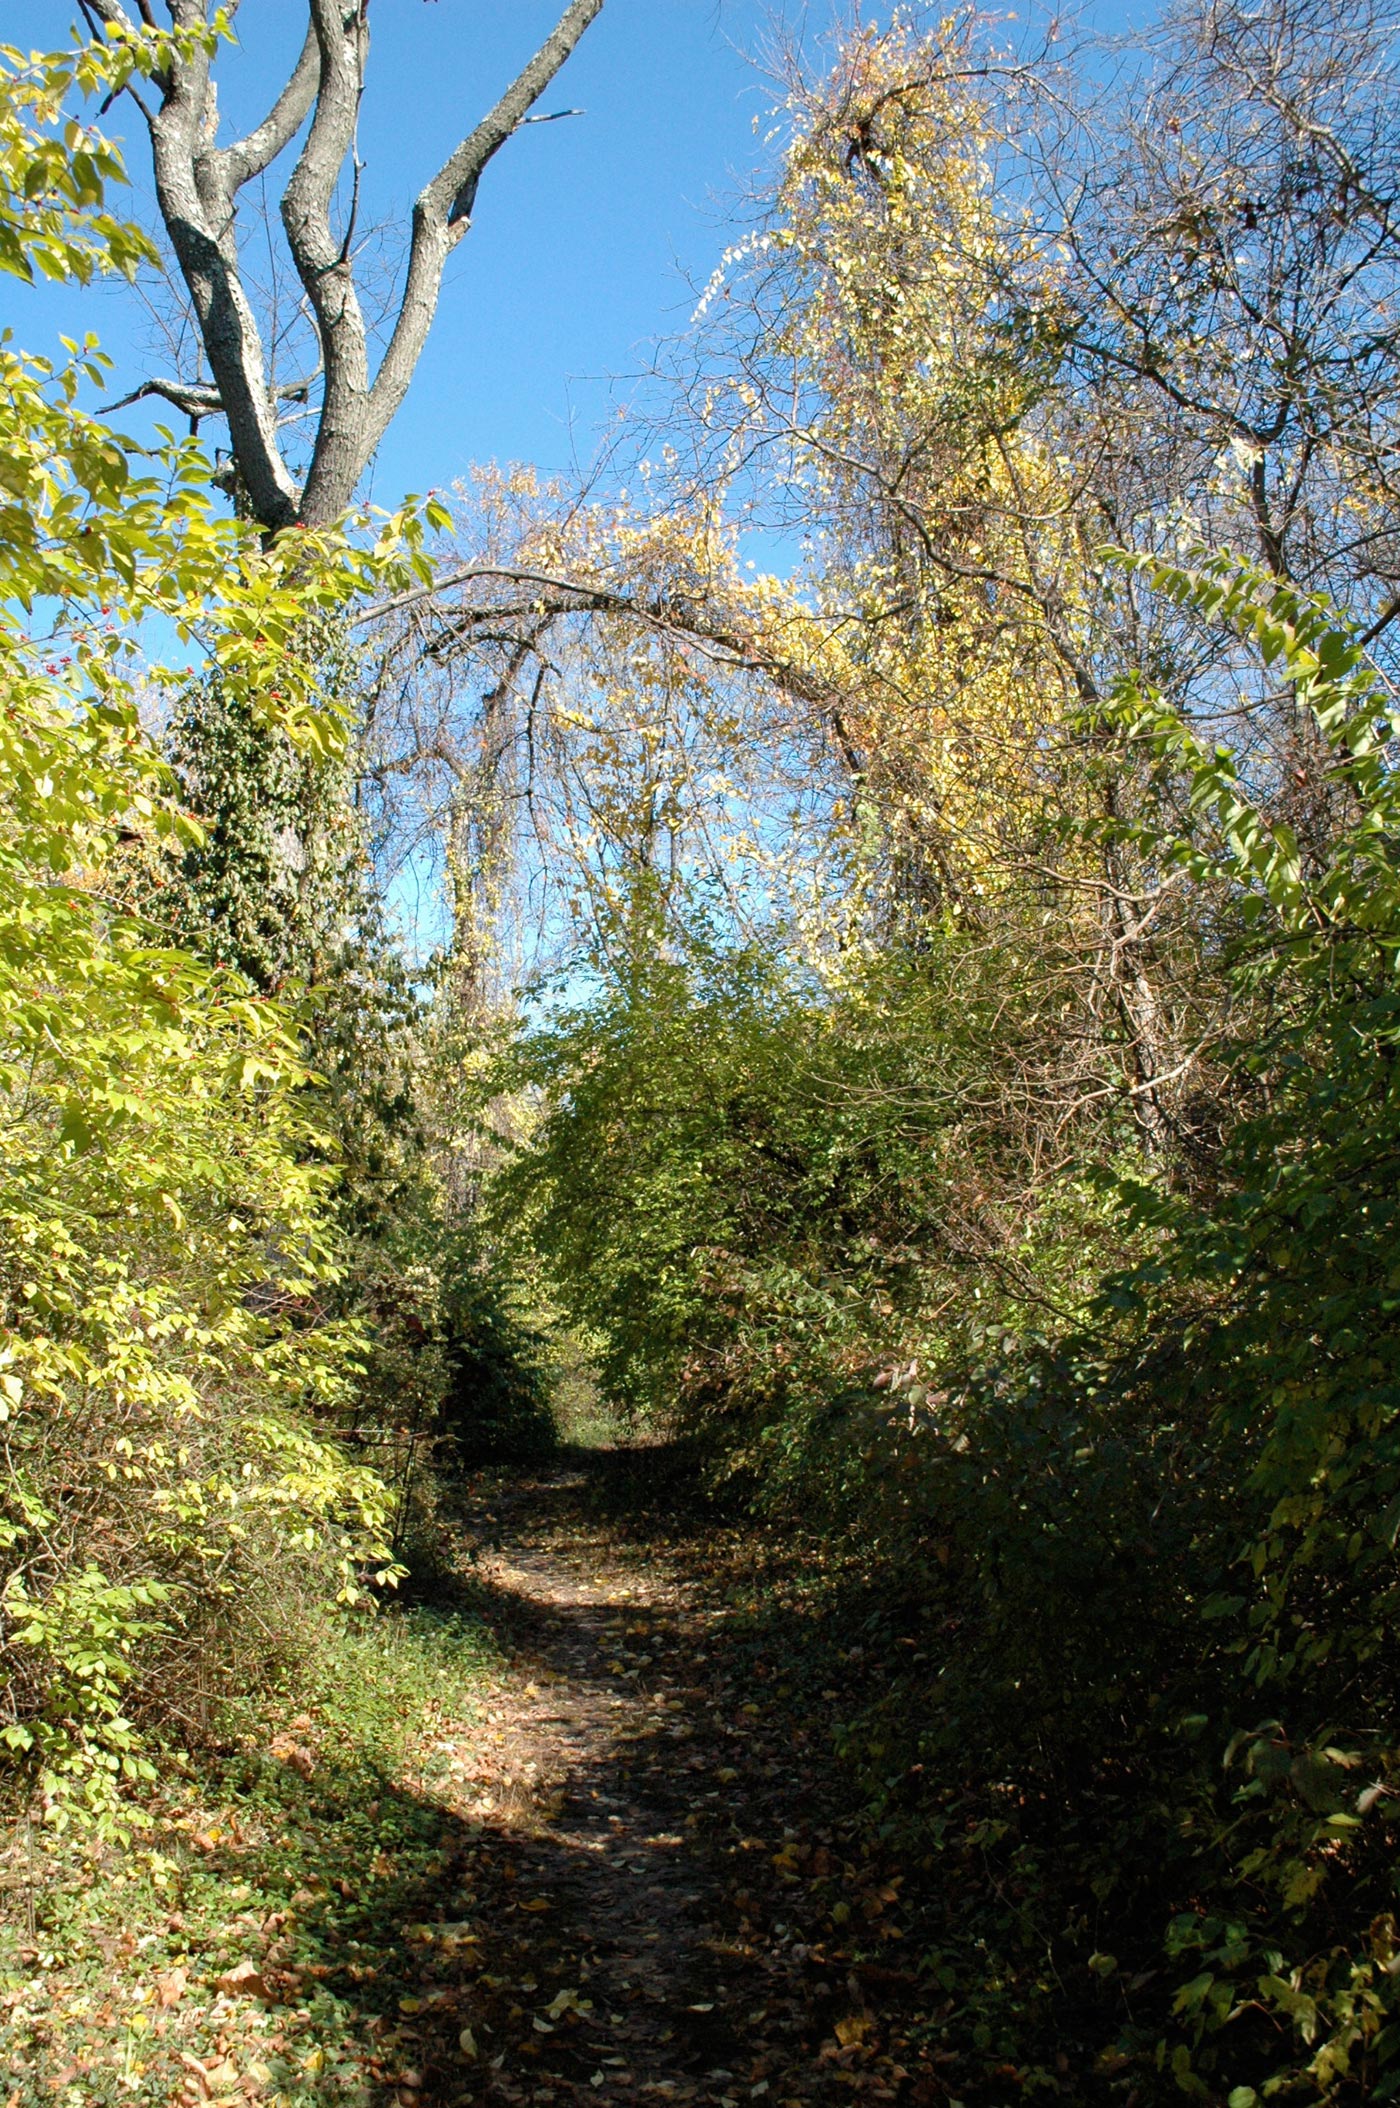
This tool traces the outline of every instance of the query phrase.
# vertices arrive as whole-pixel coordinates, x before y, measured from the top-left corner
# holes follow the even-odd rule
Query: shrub
[[[155,1721],[197,1728],[209,1698],[292,1642],[274,1607],[294,1590],[355,1596],[363,1573],[387,1568],[386,1489],[326,1433],[356,1377],[362,1329],[324,1311],[335,1270],[325,1145],[312,1117],[293,1013],[261,999],[241,976],[164,943],[139,909],[199,835],[135,707],[133,630],[153,623],[217,666],[232,691],[311,750],[334,750],[344,730],[319,693],[316,663],[296,649],[310,610],[335,610],[372,579],[416,576],[417,525],[389,521],[373,549],[340,534],[287,537],[274,549],[213,512],[209,466],[192,444],[143,451],[79,409],[80,388],[105,382],[105,364],[90,342],[58,366],[0,344],[0,765],[7,789],[0,829],[0,1323],[0,1405],[6,1436],[0,1535],[0,1648],[5,1666],[3,1742],[17,1789],[39,1784],[50,1812],[117,1820],[121,1791],[149,1768],[136,1727]],[[24,278],[130,265],[146,251],[104,208],[120,166],[107,143],[62,116],[71,87],[112,86],[159,59],[159,39],[129,38],[53,61],[0,51],[0,266]]]

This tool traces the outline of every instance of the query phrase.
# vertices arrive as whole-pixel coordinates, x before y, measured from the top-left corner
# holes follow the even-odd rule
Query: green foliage
[[[444,1305],[448,1383],[439,1417],[448,1461],[459,1466],[488,1462],[535,1463],[550,1455],[558,1440],[551,1402],[552,1389],[541,1332],[522,1317],[487,1269],[473,1260],[459,1239],[446,1261]]]
[[[199,836],[186,847],[173,908],[176,933],[189,949],[217,949],[222,957],[268,994],[326,978],[327,952],[344,940],[358,902],[353,894],[363,859],[346,793],[346,769],[308,752],[213,676],[188,696],[171,730],[167,747],[190,806],[201,822]]]
[[[297,2107],[371,2098],[385,2023],[403,2024],[399,2001],[424,1993],[422,1928],[449,1915],[465,1935],[480,1915],[451,1882],[466,1839],[453,1815],[447,1738],[466,1743],[501,1665],[488,1636],[469,1616],[393,1608],[377,1617],[311,1623],[290,1689],[241,1694],[232,1714],[236,1745],[179,1756],[150,1795],[146,1829],[123,1850],[76,1831],[49,1843],[30,1941],[22,1918],[0,1923],[0,2059],[19,2088],[61,2094],[76,2066],[85,2103],[179,2099],[195,2061],[260,2085]],[[217,1979],[237,1963],[255,1963],[287,2002],[274,2012],[257,1999],[220,1997]],[[326,1977],[350,1962],[355,1990]],[[164,2008],[156,1999],[161,1982],[180,1995]]]
[[[908,1560],[923,1617],[957,1637],[932,1685],[910,1677],[848,1725],[847,1746],[880,1818],[960,1859],[959,1807],[978,1810],[984,1900],[963,1913],[943,1959],[961,1977],[980,1941],[1018,1959],[996,2021],[1026,2045],[1054,2023],[1023,1999],[1031,1926],[1089,2022],[1096,1957],[1123,2000],[1105,2071],[1157,2072],[1161,2097],[1383,2099],[1400,2092],[1394,1918],[1396,1411],[1396,940],[1399,935],[1390,714],[1344,619],[1225,558],[1154,578],[1251,635],[1297,699],[1300,741],[1340,789],[1323,853],[1303,854],[1234,753],[1210,748],[1150,691],[1127,685],[1097,727],[1121,744],[1126,775],[1149,764],[1131,833],[1135,850],[1188,877],[1229,1004],[1214,1052],[1234,1107],[1207,1185],[1099,1164],[1095,1181],[1120,1207],[1139,1260],[1109,1273],[1083,1328],[1056,1341],[1004,1340],[976,1366],[944,1365],[935,1414],[910,1449]],[[987,1903],[986,1874],[1022,1901],[1005,1923]]]
[[[1075,728],[1097,777],[1120,787],[1085,839],[1182,899],[1212,1028],[1196,1054],[1215,1125],[1208,1151],[1144,1156],[1119,1096],[1086,1093],[1046,1163],[1046,1121],[1024,1113],[1025,1078],[1061,1074],[1053,1034],[1079,1030],[1044,939],[1040,971],[1008,892],[997,932],[926,923],[915,949],[878,955],[827,984],[695,937],[629,969],[596,999],[522,1035],[497,1083],[536,1092],[540,1115],[495,1180],[496,1216],[544,1254],[577,1321],[598,1336],[604,1392],[635,1415],[690,1433],[711,1476],[739,1473],[752,1498],[825,1518],[864,1564],[883,1620],[928,1660],[846,1709],[837,1732],[874,1822],[943,1872],[947,1903],[926,1958],[989,2053],[1052,2075],[1057,2042],[1095,2045],[1102,2079],[1147,2099],[1388,2098],[1400,2092],[1394,1798],[1400,1754],[1394,1706],[1400,1458],[1396,1268],[1400,1174],[1400,878],[1391,714],[1350,626],[1329,608],[1221,556],[1191,571],[1149,567],[1154,585],[1248,640],[1295,701],[1284,749],[1328,781],[1330,826],[1303,847],[1280,814],[1268,760],[1215,745],[1140,682]]]
[[[156,855],[186,828],[131,708],[106,695],[86,709],[30,670],[16,641],[7,665],[5,737],[12,789],[0,852],[0,973],[7,1030],[1,1079],[8,1105],[0,1167],[9,1434],[4,1536],[12,1746],[31,1752],[50,1772],[130,1769],[120,1700],[158,1687],[162,1654],[179,1654],[232,1586],[227,1565],[325,1546],[350,1574],[382,1538],[382,1494],[287,1415],[305,1397],[333,1397],[348,1379],[354,1335],[333,1329],[304,1333],[293,1354],[288,1319],[332,1265],[320,1213],[325,1181],[296,1092],[303,1075],[285,1020],[240,981],[157,944],[120,903],[124,835]]]
[[[87,282],[96,274],[114,269],[130,276],[141,263],[156,261],[156,251],[140,231],[107,210],[107,188],[126,181],[120,157],[103,135],[65,115],[65,105],[73,93],[110,92],[155,63],[155,39],[118,41],[106,50],[81,43],[65,54],[27,56],[12,46],[0,45],[0,64],[8,79],[0,123],[0,269],[31,284],[37,276]]]
[[[441,1559],[444,1543],[442,1509],[460,1472],[486,1462],[537,1462],[557,1444],[552,1405],[554,1385],[547,1338],[471,1224],[449,1219],[440,1185],[424,1176],[369,1233],[353,1236],[334,1299],[364,1330],[355,1384],[345,1399],[340,1423],[351,1446],[394,1491],[393,1538],[396,1551],[415,1572],[428,1573]]]
[[[1301,856],[1290,829],[1267,816],[1228,756],[1207,751],[1150,698],[1124,693],[1117,722],[1187,788],[1188,829],[1159,837],[1163,858],[1227,893],[1237,933],[1226,944],[1226,971],[1243,996],[1267,998],[1267,1026],[1230,1049],[1247,1086],[1210,1208],[1128,1185],[1126,1203],[1159,1242],[1153,1261],[1109,1285],[1150,1333],[1174,1323],[1217,1450],[1244,1450],[1249,1467],[1236,1491],[1240,1527],[1228,1582],[1201,1602],[1231,1660],[1227,1805],[1197,1827],[1215,1862],[1222,1900],[1177,1922],[1175,1944],[1208,1962],[1220,1995],[1185,2001],[1199,2035],[1245,2012],[1247,1981],[1304,2051],[1317,2091],[1365,2083],[1377,2099],[1400,2093],[1400,2014],[1390,1967],[1396,1830],[1388,1809],[1400,1748],[1394,1711],[1395,1546],[1400,1505],[1400,1336],[1395,1284],[1400,1123],[1396,975],[1400,946],[1393,718],[1386,693],[1367,667],[1353,627],[1328,608],[1222,557],[1162,581],[1257,638],[1261,654],[1292,691],[1309,751],[1337,789],[1337,821],[1321,855]],[[1221,1910],[1242,1930],[1222,1948]]]
[[[988,1077],[1017,1063],[1040,1006],[1033,996],[1019,1016],[1003,994],[1015,955],[950,922],[925,930],[922,951],[873,959],[832,990],[757,950],[727,954],[700,931],[639,965],[596,1002],[522,1035],[485,1087],[537,1093],[543,1116],[492,1183],[497,1232],[541,1254],[575,1323],[596,1340],[603,1395],[621,1412],[702,1434],[715,1459],[836,1511],[865,1499],[882,1467],[870,1420],[876,1375],[1004,1324],[1023,1325],[1047,1298],[1082,1305],[1095,1280],[1094,1253],[1109,1212],[1099,1198],[1067,1178],[1036,1185],[1026,1125]],[[928,1045],[939,1045],[940,1069],[930,1072]]]
[[[354,1600],[365,1573],[389,1571],[387,1489],[314,1425],[341,1415],[356,1376],[362,1329],[326,1303],[338,1269],[326,1154],[292,1017],[244,978],[177,948],[141,910],[201,836],[135,707],[136,627],[154,617],[213,666],[233,706],[311,751],[338,752],[345,730],[317,663],[298,647],[311,613],[332,614],[369,583],[422,576],[420,522],[388,520],[371,546],[347,533],[287,536],[273,548],[215,513],[207,465],[194,447],[166,441],[149,455],[80,409],[79,390],[104,372],[90,343],[59,367],[0,346],[0,750],[7,790],[0,830],[0,1277],[6,1465],[0,1547],[7,1750],[15,1785],[38,1786],[49,1815],[120,1822],[123,1791],[148,1776],[137,1729],[206,1711],[203,1695],[238,1663],[256,1678],[278,1648],[250,1611],[259,1588],[287,1586]],[[95,210],[115,165],[66,132],[67,177],[33,121],[49,122],[66,82],[88,87],[138,61],[125,45],[101,58],[0,64],[0,198],[16,199],[39,164],[47,205],[4,224],[44,271],[121,267],[129,254]],[[144,673],[158,688],[189,676],[155,668]]]
[[[308,624],[299,646],[317,662],[321,692],[353,731],[339,753],[311,752],[281,725],[268,723],[214,671],[186,695],[165,743],[187,804],[200,823],[174,874],[162,872],[147,892],[147,909],[177,944],[237,970],[261,991],[293,1004],[303,1056],[315,1079],[305,1086],[334,1148],[337,1218],[353,1238],[377,1238],[430,1203],[423,1161],[426,1135],[413,1076],[422,1063],[426,1006],[388,927],[354,791],[357,662],[341,625]]]

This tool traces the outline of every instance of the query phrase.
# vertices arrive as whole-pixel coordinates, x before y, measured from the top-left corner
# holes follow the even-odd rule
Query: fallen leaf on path
[[[155,1982],[158,2006],[166,2009],[173,2008],[179,2001],[187,1987],[188,1979],[187,1971],[182,1968],[176,1968],[166,1973],[156,1975]]]
[[[229,2057],[216,2058],[207,2064],[190,2054],[182,2052],[179,2060],[196,2077],[208,2093],[217,2088],[227,2088],[237,2084],[239,2076],[237,2067]]]
[[[240,1995],[266,1999],[270,1996],[268,1986],[257,1965],[246,1958],[215,1978],[216,1988],[227,1995]]]
[[[270,1754],[308,1781],[315,1770],[315,1758],[312,1752],[289,1735],[280,1733],[273,1736],[269,1746]]]

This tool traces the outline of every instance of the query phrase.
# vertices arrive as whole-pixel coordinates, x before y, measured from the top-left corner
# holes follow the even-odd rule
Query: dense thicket
[[[499,1228],[545,1260],[619,1408],[688,1436],[710,1481],[842,1534],[919,1663],[840,1728],[872,1815],[935,1871],[948,2024],[1051,2088],[1064,2044],[1095,2045],[1106,2098],[1387,2098],[1400,2089],[1393,1805],[1397,1750],[1392,1622],[1400,1467],[1395,1426],[1396,816],[1393,809],[1394,20],[1281,1],[1183,8],[1078,110],[1071,71],[996,51],[973,23],[875,25],[845,38],[828,73],[794,75],[779,179],[708,290],[645,508],[496,484],[473,500],[490,559],[412,627],[434,670],[415,707],[450,721],[440,667],[514,619],[516,660],[495,659],[490,751],[498,796],[526,780],[535,832],[515,853],[521,886],[567,854],[582,944],[490,1080],[535,1110],[492,1184]],[[787,583],[744,571],[748,522],[794,537]],[[528,776],[513,775],[509,696],[528,735]]]
[[[587,493],[491,471],[459,503],[456,558],[430,587],[408,522],[262,545],[211,518],[195,456],[172,450],[169,489],[73,405],[74,379],[10,356],[4,655],[16,796],[5,834],[7,1394],[14,1508],[4,1546],[14,1749],[50,1795],[130,1756],[134,1658],[176,1713],[260,1589],[357,1581],[412,1530],[417,1465],[547,1443],[551,1349],[521,1310],[563,1315],[609,1406],[637,1429],[683,1435],[708,1486],[835,1537],[863,1572],[862,1618],[903,1641],[907,1667],[838,1705],[838,1734],[867,1814],[928,1877],[918,1966],[946,1996],[941,2023],[984,2056],[984,2097],[1081,2085],[1122,2101],[1380,2100],[1400,2094],[1396,1656],[1400,866],[1396,774],[1397,22],[1323,0],[1191,0],[1122,59],[1119,75],[997,49],[975,20],[867,24],[788,82],[777,171],[709,287],[662,393],[665,447]],[[100,210],[107,149],[40,131],[71,79],[13,65],[0,253],[76,272],[138,251]],[[160,754],[136,723],[119,633],[154,610],[205,653]],[[437,860],[452,926],[431,999],[384,934],[383,882]],[[42,595],[61,605],[63,645],[36,647],[25,611]],[[784,537],[785,577],[754,570],[752,529]]]
[[[0,1644],[10,1796],[55,1820],[123,1824],[163,1745],[206,1741],[305,1651],[323,1620],[391,1577],[411,1514],[415,1472],[450,1420],[475,1425],[458,1370],[466,1351],[491,1360],[469,1299],[470,1255],[445,1270],[446,1228],[407,1074],[421,1007],[386,939],[348,791],[355,709],[333,644],[356,597],[423,579],[422,524],[410,516],[269,543],[218,513],[209,464],[193,445],[137,446],[79,407],[107,370],[92,340],[58,363],[0,346],[0,677],[6,795],[0,833],[0,1001],[3,1005],[0,1278],[5,1476],[0,1535]],[[64,115],[76,92],[108,92],[160,57],[157,37],[47,60],[0,52],[0,261],[18,280],[128,267],[146,254],[142,238],[106,210],[120,164],[103,138]],[[136,643],[144,624],[193,665],[151,666]],[[150,726],[173,697],[168,753]]]

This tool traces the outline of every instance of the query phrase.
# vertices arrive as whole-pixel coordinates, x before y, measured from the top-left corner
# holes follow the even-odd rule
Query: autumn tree
[[[1361,606],[1376,650],[1387,650],[1392,239],[1385,202],[1395,147],[1389,18],[1286,0],[1250,17],[1213,3],[1174,12],[1105,85],[1042,52],[1007,54],[969,17],[924,30],[904,15],[848,34],[819,73],[796,61],[784,84],[782,162],[701,300],[650,439],[660,459],[627,501],[585,490],[516,502],[513,544],[496,492],[465,507],[461,556],[430,596],[400,610],[402,663],[433,703],[386,767],[407,777],[467,732],[476,697],[492,696],[492,782],[518,762],[531,794],[511,805],[528,833],[550,812],[547,778],[579,808],[578,772],[595,727],[604,777],[626,746],[629,690],[639,769],[668,784],[692,841],[736,836],[703,786],[743,778],[766,879],[778,837],[825,868],[820,946],[884,926],[910,939],[947,913],[994,932],[1015,912],[1064,943],[1041,964],[1081,1020],[1044,1095],[1058,1110],[1120,1092],[1158,1155],[1193,1148],[1212,1122],[1195,1057],[1211,1011],[1162,872],[1133,858],[1124,832],[1086,852],[1086,827],[1130,812],[1141,787],[1081,729],[1135,666],[1248,757],[1277,812],[1325,842],[1336,787],[1310,731],[1248,654],[1185,607],[1145,594],[1101,561],[1111,544],[1170,552],[1207,536],[1252,550],[1265,566]],[[748,526],[779,532],[799,558],[783,581],[747,571],[739,550]],[[629,680],[593,679],[588,652],[616,653],[628,638]],[[596,845],[623,804],[610,791],[578,832]],[[776,822],[777,810],[825,815],[825,829]]]

